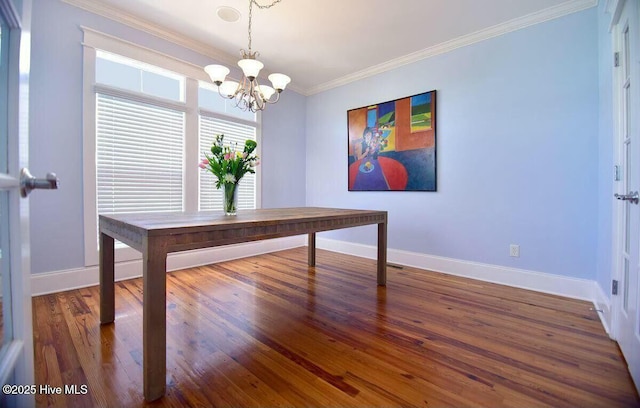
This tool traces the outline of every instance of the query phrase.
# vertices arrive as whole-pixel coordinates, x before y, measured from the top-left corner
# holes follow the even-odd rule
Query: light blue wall
[[[298,207],[305,207],[305,175],[306,171],[305,162],[305,131],[306,109],[306,97],[286,90],[277,104],[269,106],[262,118],[262,174],[263,208]]]
[[[605,294],[609,295],[612,276],[612,208],[614,203],[613,194],[613,168],[614,164],[613,141],[613,109],[612,105],[613,97],[613,58],[612,39],[609,33],[609,25],[612,17],[605,12],[607,2],[600,0],[598,8],[598,41],[599,63],[599,124],[598,129],[599,133],[598,144],[598,218],[597,269],[596,280]]]
[[[595,280],[598,220],[598,65],[597,10],[592,8],[456,50],[309,97],[307,101],[307,205],[389,210],[389,248]],[[437,89],[437,158],[438,192],[347,192],[347,110],[422,92]],[[325,237],[365,244],[375,244],[376,232],[374,228],[363,227],[320,234]],[[509,258],[510,243],[521,245],[521,258]]]
[[[35,192],[30,200],[32,272],[37,273],[84,267],[82,125],[82,32],[79,26],[85,26],[202,66],[212,62],[209,58],[137,30],[68,5],[58,0],[34,0],[32,27],[32,54],[30,103],[31,115],[30,165],[33,174],[41,176],[50,171],[56,172],[62,182],[58,192]],[[288,146],[287,151],[263,145],[262,171],[266,174],[280,174],[284,163],[298,169],[304,169],[304,140],[298,117],[304,117],[304,97],[288,90],[282,99],[291,109],[268,109],[263,116],[263,140],[265,144],[282,143]],[[269,205],[299,205],[304,202],[304,184],[287,184],[287,180],[281,179],[263,185],[263,201]],[[304,177],[304,172],[300,171],[297,176]],[[286,189],[287,195],[279,194]]]
[[[263,208],[308,205],[387,209],[390,217],[389,242],[390,248],[597,280],[608,285],[610,257],[610,202],[601,198],[597,191],[610,189],[605,173],[610,172],[608,132],[610,125],[602,120],[602,113],[611,108],[601,104],[607,85],[597,86],[608,75],[603,65],[603,40],[598,35],[598,11],[594,8],[505,35],[309,97],[287,91],[280,102],[264,111],[262,140]],[[59,191],[31,201],[32,272],[37,273],[83,267],[82,138],[82,34],[80,24],[204,66],[210,59],[152,36],[54,0],[34,0],[31,93],[31,164],[34,175],[57,171],[62,183]],[[347,192],[346,110],[433,89],[438,89],[438,193],[391,193]],[[364,228],[321,234],[326,237],[374,245],[375,230]],[[521,258],[508,257],[508,244],[521,244]]]

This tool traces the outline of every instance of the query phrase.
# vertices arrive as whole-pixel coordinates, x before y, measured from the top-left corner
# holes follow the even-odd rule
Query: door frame
[[[612,70],[612,120],[613,130],[612,134],[613,150],[613,161],[616,168],[616,172],[610,199],[613,200],[613,194],[627,194],[621,190],[625,187],[621,185],[620,169],[623,161],[621,139],[622,125],[620,97],[621,99],[620,84],[622,72],[614,66]],[[621,238],[624,226],[624,210],[614,202],[612,206],[612,263],[611,280],[620,282],[622,278],[621,273],[621,252],[623,243]],[[609,31],[611,38],[612,50],[615,54],[619,48],[619,36],[615,33],[621,14],[625,0],[616,0],[608,2],[607,9],[611,16]],[[610,320],[610,337],[614,340],[619,339],[619,321],[618,317],[622,306],[620,296],[614,295],[611,288],[611,297]]]

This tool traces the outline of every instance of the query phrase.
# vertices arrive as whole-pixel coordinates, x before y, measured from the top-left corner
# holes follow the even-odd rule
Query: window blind
[[[200,158],[204,158],[205,152],[209,154],[213,142],[217,134],[224,134],[224,145],[236,143],[238,151],[243,151],[244,144],[247,139],[256,140],[256,128],[253,126],[242,124],[202,115],[200,115],[199,134],[200,154]],[[222,211],[223,205],[223,195],[222,190],[216,188],[216,179],[214,175],[207,171],[201,169],[199,181],[199,206],[200,210],[218,210]],[[238,186],[238,209],[256,209],[256,179],[255,174],[246,173],[241,180]]]
[[[185,113],[183,112],[114,96],[96,93],[96,128],[97,204],[98,214],[110,214],[135,212],[183,211],[183,172]]]

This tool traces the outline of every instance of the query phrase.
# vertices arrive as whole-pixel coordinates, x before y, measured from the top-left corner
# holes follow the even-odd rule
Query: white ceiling
[[[292,88],[304,94],[310,94],[435,54],[597,5],[597,0],[322,0],[283,0],[270,9],[257,9],[254,4],[252,32],[252,49],[260,53],[259,59],[264,63],[266,72],[283,72],[292,78]],[[240,57],[239,50],[247,47],[247,33],[249,0],[63,0],[70,3],[124,22],[188,45],[227,64],[234,64]],[[232,6],[242,13],[239,22],[227,23],[216,16],[218,6]],[[258,0],[260,5],[269,4],[273,0]]]

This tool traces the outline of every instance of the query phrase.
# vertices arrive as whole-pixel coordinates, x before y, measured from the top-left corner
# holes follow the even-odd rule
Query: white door
[[[639,132],[640,114],[640,50],[638,26],[639,17],[638,0],[620,0],[619,20],[614,28],[614,47],[619,56],[616,71],[615,89],[617,112],[619,157],[622,169],[620,181],[617,185],[619,223],[618,256],[618,269],[615,273],[618,281],[618,293],[613,299],[614,335],[627,361],[631,375],[637,387],[640,391],[640,279],[640,206],[638,202],[638,192],[640,188],[640,136]]]
[[[30,50],[30,26],[31,0],[0,0],[0,231],[0,284],[1,288],[0,351],[0,381],[3,387],[0,393],[0,406],[34,406],[33,388],[17,387],[34,384],[32,318],[30,285],[28,200],[20,198],[20,169],[26,167],[28,156],[28,89]]]

